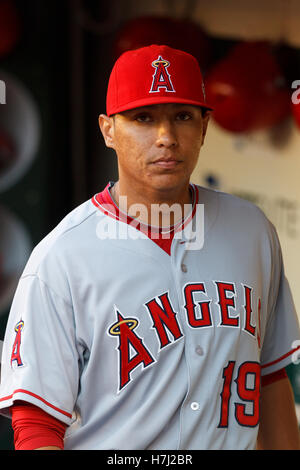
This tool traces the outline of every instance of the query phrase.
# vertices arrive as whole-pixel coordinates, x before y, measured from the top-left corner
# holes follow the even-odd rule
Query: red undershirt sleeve
[[[33,450],[40,447],[55,446],[61,449],[64,449],[64,436],[67,425],[53,417],[38,407],[29,403],[20,402],[11,406],[12,424],[14,432],[14,442],[15,450]]]
[[[268,385],[282,379],[287,377],[287,373],[285,369],[286,368],[283,368],[279,370],[261,377],[261,385],[263,386]]]

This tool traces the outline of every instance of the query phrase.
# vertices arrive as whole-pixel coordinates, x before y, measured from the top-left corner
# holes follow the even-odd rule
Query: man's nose
[[[177,136],[174,127],[170,121],[166,120],[164,120],[159,123],[157,127],[157,134],[156,145],[159,147],[166,147],[168,148],[177,146]]]

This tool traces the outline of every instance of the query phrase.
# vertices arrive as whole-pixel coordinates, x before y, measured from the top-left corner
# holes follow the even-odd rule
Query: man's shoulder
[[[247,216],[252,216],[266,223],[270,223],[264,212],[255,204],[251,201],[247,199],[237,195],[219,190],[205,187],[197,185],[194,185],[197,187],[199,194],[199,202],[208,203],[215,206],[227,217],[232,213],[237,215],[242,214],[247,214]]]
[[[67,247],[71,251],[76,251],[76,244],[82,242],[82,228],[85,232],[89,221],[93,217],[97,211],[97,208],[92,204],[91,200],[88,200],[78,206],[68,213],[34,248],[25,268],[23,275],[30,274],[36,274],[43,263],[50,258],[61,259]]]
[[[263,239],[268,240],[268,243],[278,245],[278,236],[275,226],[262,209],[251,201],[237,195],[205,187],[197,186],[199,193],[199,203],[204,203],[204,216],[208,226],[222,231],[226,229],[230,231],[239,237],[249,237],[254,240]]]

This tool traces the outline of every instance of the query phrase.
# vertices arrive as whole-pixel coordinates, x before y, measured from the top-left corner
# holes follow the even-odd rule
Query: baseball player
[[[0,397],[1,412],[12,417],[16,449],[280,449],[299,449],[299,436],[292,391],[285,370],[299,348],[299,326],[289,286],[285,276],[280,246],[274,227],[257,207],[242,199],[192,184],[190,179],[204,141],[210,110],[205,98],[201,72],[195,57],[166,46],[154,45],[125,53],[115,63],[110,77],[107,94],[107,113],[99,115],[99,123],[106,145],[116,151],[120,178],[73,211],[34,249],[17,287],[7,325],[3,349]]]

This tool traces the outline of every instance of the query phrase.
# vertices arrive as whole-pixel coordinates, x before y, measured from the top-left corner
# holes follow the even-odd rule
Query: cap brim
[[[206,103],[202,101],[198,101],[175,97],[159,97],[155,96],[153,97],[148,97],[145,99],[138,100],[127,103],[111,109],[107,112],[108,116],[137,108],[145,106],[153,105],[158,104],[164,104],[173,103],[194,105],[208,110],[213,111],[213,108]]]

